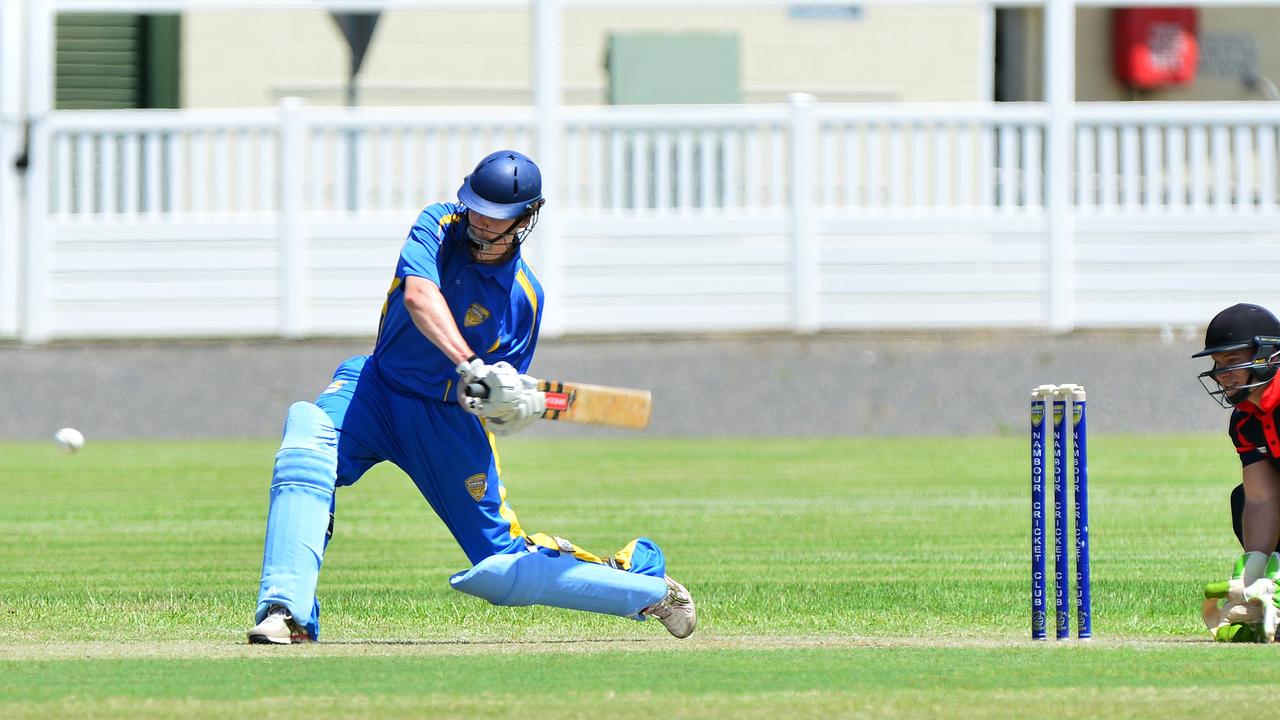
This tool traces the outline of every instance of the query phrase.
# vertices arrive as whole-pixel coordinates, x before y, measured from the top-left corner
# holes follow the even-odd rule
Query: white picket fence
[[[16,169],[10,165],[18,157],[21,140],[19,119],[0,113],[0,338],[11,338],[17,336],[19,329],[19,311],[22,287],[21,283],[19,246],[22,227],[20,220],[21,208],[19,177]]]
[[[895,328],[1050,327],[1055,282],[1073,327],[1200,325],[1221,306],[1244,299],[1280,306],[1280,230],[1276,182],[1280,108],[1267,104],[1078,104],[1074,112],[1075,172],[1057,178],[1045,170],[1048,107],[1037,103],[1002,105],[822,105],[798,96],[788,105],[691,107],[562,107],[557,176],[547,178],[548,215],[527,250],[548,291],[548,334]],[[367,334],[372,332],[401,242],[421,206],[453,196],[475,160],[500,146],[533,151],[537,125],[533,109],[319,109],[288,102],[263,110],[54,112],[33,127],[23,223],[18,223],[16,176],[0,181],[0,334],[36,342],[62,337]],[[1052,184],[1067,183],[1073,200],[1064,219],[1046,211]],[[1072,225],[1070,254],[1051,252],[1049,221]],[[0,151],[13,150],[20,133],[0,126]]]

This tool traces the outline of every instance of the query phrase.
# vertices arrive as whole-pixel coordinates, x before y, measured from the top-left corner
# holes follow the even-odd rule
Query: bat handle
[[[489,397],[489,388],[481,383],[470,383],[465,387],[465,392],[468,397],[479,398],[483,399]]]

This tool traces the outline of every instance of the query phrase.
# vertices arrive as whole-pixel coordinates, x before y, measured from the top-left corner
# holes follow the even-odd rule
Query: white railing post
[[[21,104],[19,92],[22,67],[20,51],[22,37],[20,8],[22,4],[0,0],[0,48],[10,49],[7,61],[0,61],[0,338],[14,338],[18,332],[18,310],[20,298],[18,262],[20,257],[18,244],[23,223],[21,219],[22,210],[19,189],[20,177],[15,163],[21,150]]]
[[[544,290],[544,309],[540,333],[545,336],[554,337],[563,334],[566,314],[562,302],[565,284],[562,217],[568,193],[562,192],[570,185],[562,175],[562,141],[564,130],[562,119],[562,31],[563,23],[561,0],[533,0],[533,86],[537,128],[535,161],[539,164],[543,179],[543,193],[547,200],[546,208],[540,213],[537,235],[532,244],[538,263],[534,266]]]
[[[50,240],[48,234],[49,174],[51,165],[48,120],[52,107],[54,14],[47,0],[29,0],[27,6],[26,31],[26,111],[28,119],[28,169],[25,176],[25,245],[23,319],[20,337],[26,343],[42,343],[49,339],[48,259]]]
[[[812,179],[814,174],[813,150],[817,132],[812,107],[814,96],[803,93],[789,94],[791,134],[790,201],[790,225],[792,248],[793,329],[799,333],[815,333],[819,328],[819,269],[815,233],[813,187]]]
[[[279,227],[279,284],[278,288],[279,332],[286,337],[298,337],[306,334],[309,327],[308,311],[309,293],[308,271],[309,253],[303,209],[302,183],[305,177],[303,163],[306,128],[302,115],[305,104],[301,98],[287,97],[280,102],[280,151],[278,177],[280,196],[278,223]]]
[[[1075,55],[1075,0],[1047,0],[1044,58],[1046,97],[1050,113],[1047,129],[1046,160],[1044,167],[1044,184],[1046,203],[1044,230],[1048,248],[1045,273],[1046,323],[1053,332],[1068,332],[1073,329],[1075,321],[1074,275],[1075,271],[1075,211],[1072,197],[1074,161]]]

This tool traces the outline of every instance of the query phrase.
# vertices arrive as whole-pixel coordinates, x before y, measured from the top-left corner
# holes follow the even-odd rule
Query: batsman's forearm
[[[446,301],[435,283],[419,278],[411,278],[418,281],[408,284],[404,297],[405,306],[416,327],[455,364],[467,360],[476,354],[462,337]]]

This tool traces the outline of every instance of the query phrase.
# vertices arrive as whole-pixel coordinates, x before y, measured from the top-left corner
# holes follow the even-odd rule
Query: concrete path
[[[656,406],[649,434],[660,436],[748,436],[987,435],[1025,432],[1028,389],[1042,383],[1082,382],[1089,391],[1091,429],[1096,433],[1225,432],[1228,415],[1205,394],[1195,377],[1208,364],[1188,358],[1202,343],[1198,332],[1079,333],[1063,336],[1030,333],[846,334],[709,337],[544,340],[531,371],[542,377],[652,389]],[[328,383],[333,367],[345,357],[369,351],[370,338],[314,341],[164,341],[61,343],[40,347],[0,345],[0,439],[46,439],[58,427],[75,426],[91,438],[277,437],[286,407],[296,399],[311,399]],[[529,431],[532,436],[627,436],[630,432],[542,423]]]

